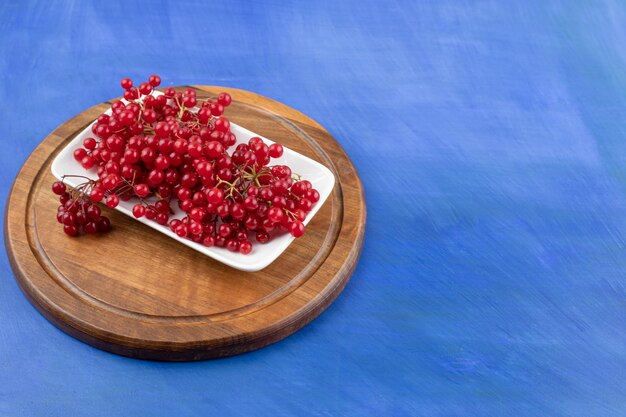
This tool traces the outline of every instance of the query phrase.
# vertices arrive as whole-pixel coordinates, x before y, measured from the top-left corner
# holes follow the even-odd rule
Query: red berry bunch
[[[105,216],[101,215],[101,209],[97,205],[92,203],[81,188],[90,186],[93,182],[89,181],[83,186],[69,192],[65,184],[61,181],[53,182],[52,189],[53,193],[59,196],[60,205],[57,210],[57,221],[63,225],[65,233],[70,236],[76,236],[80,233],[81,229],[88,234],[93,234],[99,232],[107,232],[110,228],[110,220]]]
[[[82,204],[102,201],[110,208],[116,207],[120,200],[137,199],[131,211],[136,218],[143,217],[169,227],[176,235],[210,246],[225,247],[229,250],[246,254],[252,251],[251,236],[259,243],[267,243],[273,234],[282,231],[297,237],[304,235],[304,220],[320,197],[309,181],[303,180],[286,165],[270,165],[271,159],[282,157],[283,147],[279,144],[267,144],[257,136],[229,151],[237,139],[223,113],[233,100],[228,93],[221,93],[216,97],[199,101],[193,88],[180,93],[169,87],[162,95],[152,94],[162,80],[155,74],[137,88],[129,78],[121,80],[125,101],[111,103],[111,115],[101,114],[92,126],[93,137],[85,139],[82,146],[74,151],[74,157],[86,170],[97,169],[98,181],[88,181],[77,189],[79,196],[71,200]],[[173,213],[171,204],[176,204],[186,214],[182,218],[169,220]],[[58,182],[53,185],[53,191],[66,200],[65,184]],[[84,210],[98,206],[89,203]]]

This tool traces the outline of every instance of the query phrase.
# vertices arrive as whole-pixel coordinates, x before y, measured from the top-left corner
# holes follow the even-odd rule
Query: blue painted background
[[[222,360],[180,364],[154,363],[123,358],[91,348],[57,330],[32,308],[16,286],[4,250],[0,256],[0,416],[193,416],[197,415],[436,416],[543,415],[557,416],[626,415],[626,53],[626,4],[621,1],[338,1],[178,2],[48,1],[2,1],[0,7],[0,198],[4,201],[19,167],[40,141],[58,125],[88,107],[119,94],[118,79],[160,73],[165,85],[216,84],[256,91],[297,108],[322,123],[346,149],[360,173],[366,189],[369,219],[362,259],[347,289],[320,318],[290,338],[257,352]]]

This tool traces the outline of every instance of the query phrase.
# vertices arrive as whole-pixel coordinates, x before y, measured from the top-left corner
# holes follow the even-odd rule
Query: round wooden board
[[[212,96],[221,91],[228,91],[234,100],[226,115],[234,122],[322,163],[334,173],[336,181],[332,194],[309,224],[305,236],[297,240],[270,266],[258,272],[246,273],[227,267],[116,211],[104,209],[114,225],[112,232],[96,236],[66,237],[55,218],[58,201],[49,189],[53,181],[50,166],[57,153],[78,133],[109,107],[106,102],[92,107],[57,128],[32,153],[18,174],[7,202],[5,222],[5,243],[17,281],[32,304],[55,325],[75,337],[96,347],[119,354],[144,359],[177,361],[196,360],[232,355],[258,349],[292,334],[320,314],[341,292],[354,270],[362,247],[366,215],[362,185],[350,160],[341,147],[323,127],[303,114],[280,103],[253,93],[229,88],[196,86],[199,99]]]

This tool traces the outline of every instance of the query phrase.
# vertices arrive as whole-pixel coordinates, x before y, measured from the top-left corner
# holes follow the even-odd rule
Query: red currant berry
[[[73,199],[68,199],[64,205],[65,210],[68,212],[76,213],[78,207],[75,200]]]
[[[204,237],[202,241],[202,244],[205,246],[210,247],[215,245],[215,237],[211,235],[207,235],[209,236]]]
[[[71,225],[65,224],[63,229],[66,234],[73,237],[77,236],[79,232],[78,227],[72,224]]]
[[[81,162],[83,158],[87,156],[87,151],[83,148],[78,148],[73,152],[73,156],[76,161]]]
[[[172,194],[172,188],[169,184],[161,183],[157,188],[157,193],[163,198],[167,198],[171,196]],[[167,176],[166,174],[166,178],[167,180]]]
[[[155,220],[158,224],[162,225],[166,225],[169,219],[169,218],[168,214],[164,213],[159,213],[155,216]]]
[[[70,212],[65,212],[62,218],[63,224],[66,225],[75,225],[76,223],[76,216],[74,213]]]
[[[229,120],[223,117],[220,117],[216,119],[214,124],[215,130],[226,133],[230,128],[230,124]]]
[[[218,234],[223,237],[225,238],[229,237],[232,233],[232,228],[229,224],[223,223],[218,227]]]
[[[189,230],[192,235],[200,235],[203,233],[203,229],[201,223],[193,220],[189,223]]]
[[[137,100],[135,99],[139,98],[139,94],[138,90],[134,87],[131,87],[124,92],[123,97],[128,101]]]
[[[150,147],[146,147],[142,149],[140,153],[140,157],[142,161],[148,164],[152,162],[153,162],[156,157],[156,153],[154,149]]]
[[[105,144],[108,149],[112,151],[121,151],[124,147],[124,140],[118,135],[116,134],[109,137],[105,140]]]
[[[240,241],[248,240],[247,239],[247,231],[245,230],[240,229],[235,232],[235,238]]]
[[[163,213],[169,213],[171,209],[170,205],[169,204],[166,200],[160,199],[154,205],[155,208],[158,212]]]
[[[212,166],[209,162],[203,161],[196,166],[196,172],[202,177],[206,178],[211,176],[213,172],[213,170]]]
[[[230,213],[233,219],[238,220],[239,220],[243,219],[246,213],[245,207],[240,203],[235,203],[231,205],[230,209]]]
[[[111,174],[109,173],[118,174],[120,171],[120,165],[116,162],[112,161],[108,161],[104,166],[104,168],[105,172]]]
[[[151,124],[157,120],[157,112],[152,109],[146,109],[142,114],[142,119],[147,123]]]
[[[134,190],[137,195],[142,198],[147,196],[150,192],[150,188],[147,184],[139,183],[141,184],[137,184],[134,186]]]
[[[95,202],[101,202],[104,197],[104,192],[101,188],[95,187],[91,190],[90,196],[91,200]]]
[[[71,198],[70,194],[66,192],[67,193],[62,194],[59,198],[60,203],[63,205],[69,200],[71,199]]]
[[[165,97],[169,98],[173,98],[176,94],[176,92],[173,87],[168,87],[165,91],[164,93]]]
[[[306,213],[304,210],[300,209],[295,209],[294,214],[295,214],[295,218],[300,221],[304,221],[306,217]]]
[[[290,168],[288,166],[282,165],[277,165],[273,167],[272,168],[272,174],[277,177],[282,179],[286,179],[291,177],[292,172]]]
[[[228,217],[230,213],[229,209],[229,205],[225,202],[224,202],[216,206],[216,213],[220,218],[224,218]]]
[[[184,187],[181,187],[177,189],[176,194],[179,200],[183,201],[190,200],[192,195],[190,190],[189,189]]]
[[[261,190],[259,192],[259,197],[262,199],[269,201],[273,198],[274,194],[270,188],[261,188]]]
[[[106,232],[110,229],[111,225],[109,218],[105,216],[101,216],[99,220],[97,220],[97,226],[98,232],[102,232],[100,233]]]
[[[146,211],[145,207],[141,204],[135,204],[132,209],[132,212],[135,218],[140,218],[144,216]]]
[[[283,149],[282,145],[275,143],[269,146],[269,151],[268,153],[270,157],[274,158],[278,158],[282,156],[283,154]]]
[[[205,211],[203,208],[199,207],[196,207],[192,208],[189,215],[191,219],[196,220],[194,221],[200,222],[202,221],[205,215]]]
[[[183,155],[187,153],[189,144],[187,140],[180,138],[174,142],[173,147],[173,151],[177,153],[178,154]]]
[[[111,208],[115,208],[119,203],[119,197],[115,194],[110,194],[106,199],[106,203],[107,207]]]
[[[260,218],[265,218],[269,209],[269,206],[265,204],[260,204],[256,211],[257,216]]]
[[[165,171],[170,165],[170,160],[167,156],[163,155],[159,155],[154,161],[154,163],[157,169]]]
[[[154,186],[155,186],[161,183],[165,178],[165,174],[161,171],[157,169],[154,169],[148,173],[147,179],[150,184]]]
[[[92,168],[95,164],[94,159],[93,161],[92,157],[87,155],[82,158],[80,162],[84,169],[88,170]]]
[[[272,222],[276,223],[280,223],[284,217],[284,213],[282,209],[277,207],[273,207],[268,210],[267,216]]]
[[[243,203],[246,209],[252,211],[256,210],[257,209],[259,205],[258,200],[255,196],[251,196],[248,191],[248,196],[246,196]]]
[[[179,201],[179,206],[184,212],[189,213],[194,206],[191,200],[186,200],[184,201]]]
[[[192,108],[196,106],[197,102],[197,100],[195,96],[190,95],[182,97],[184,98],[182,102],[184,106],[188,108]]]
[[[218,159],[217,164],[218,168],[221,169],[225,168],[229,169],[233,168],[233,163],[232,158],[231,158],[226,154],[224,154]]]
[[[275,179],[271,187],[272,191],[277,195],[282,195],[288,192],[289,187],[286,181],[279,179]]]
[[[120,123],[124,126],[130,126],[135,120],[135,116],[133,112],[129,110],[126,110],[121,112],[118,116],[118,119]]]
[[[306,212],[307,212],[311,211],[313,204],[311,201],[306,198],[301,198],[298,203],[298,207]]]
[[[163,138],[168,137],[171,133],[172,129],[170,125],[167,122],[161,121],[155,124],[154,128],[155,132],[155,136],[158,138]]]
[[[320,195],[318,191],[314,189],[308,189],[304,195],[306,198],[307,199],[313,203],[315,203],[320,200]]]
[[[246,240],[242,241],[241,241],[239,245],[239,252],[246,255],[252,252],[252,244],[250,241]]]
[[[256,239],[258,242],[263,244],[268,242],[270,240],[270,236],[268,232],[264,231],[257,231],[256,235]]]
[[[225,169],[220,169],[217,174],[217,175],[221,180],[225,181],[229,181],[232,179],[233,175],[232,171],[229,169],[223,168]]]
[[[84,225],[88,220],[88,218],[84,212],[82,211],[78,211],[76,214],[76,223],[80,225]]]
[[[220,157],[223,153],[224,152],[224,148],[222,144],[220,142],[216,141],[211,141],[207,143],[207,144],[204,151],[207,156],[212,159],[216,159]]]
[[[230,133],[226,133],[224,137],[223,144],[227,147],[229,147],[235,144],[237,139],[235,135],[231,132]]]
[[[212,140],[217,141],[221,143],[223,141],[225,133],[220,131],[215,130],[209,135],[209,139]]]
[[[142,83],[141,83],[139,87],[139,92],[144,95],[148,95],[152,92],[153,88],[154,87],[150,84],[146,82]]]
[[[121,87],[126,90],[130,89],[133,85],[133,83],[131,79],[129,78],[125,78],[121,80]]]
[[[96,205],[92,205],[87,208],[86,215],[92,220],[96,220],[100,218],[101,214],[101,212],[100,208]]]
[[[226,243],[226,238],[223,237],[218,235],[218,236],[215,237],[215,246],[220,247],[225,247]]]
[[[262,139],[259,137],[256,136],[249,139],[248,144],[250,146],[252,146],[256,144],[262,144],[264,143]]]
[[[226,240],[226,247],[229,251],[236,252],[240,249],[239,248],[240,244],[238,240],[234,238],[233,238]]]
[[[95,135],[102,139],[105,139],[109,137],[113,132],[111,128],[109,126],[101,124],[97,124],[99,125],[93,125],[96,126],[96,127],[93,132]]]
[[[187,236],[188,234],[188,230],[187,225],[186,225],[182,223],[176,226],[174,231],[176,234],[178,236],[182,238]]]
[[[224,111],[224,107],[222,104],[216,103],[212,103],[208,106],[208,110],[209,110],[211,115],[216,116],[220,116],[222,115]]]
[[[65,214],[64,208],[63,206],[59,206],[59,210],[57,211],[57,215],[56,217],[58,222],[62,224],[63,224],[63,218]]]
[[[281,208],[285,208],[287,204],[287,202],[284,196],[281,196],[277,195],[273,197],[272,201],[272,205],[275,207]]]
[[[148,83],[153,87],[157,87],[161,84],[161,80],[160,76],[156,75],[151,75],[148,80]]]
[[[103,161],[109,161],[111,158],[111,153],[109,149],[105,148],[100,148],[100,153],[99,151],[100,159]]]
[[[102,180],[102,187],[106,190],[112,190],[116,188],[120,182],[120,178],[117,174],[111,173],[110,173],[103,179]]]
[[[153,206],[148,206],[146,209],[145,213],[145,217],[149,220],[154,220],[156,216],[157,213]]]
[[[84,225],[83,229],[86,234],[93,234],[97,233],[98,230],[96,221],[89,221]]]
[[[181,220],[178,219],[174,219],[170,221],[169,226],[172,231],[174,231],[176,227],[182,223]]]
[[[57,181],[52,184],[52,189],[53,193],[60,196],[64,194],[66,191],[66,187],[64,183],[60,181]]]
[[[291,192],[295,195],[299,197],[303,197],[307,190],[305,184],[301,181],[298,182],[294,183],[291,188]]]
[[[227,93],[225,92],[223,92],[218,95],[218,103],[224,106],[225,107],[229,106],[231,104],[232,100],[231,96]]]
[[[301,222],[297,220],[289,224],[289,230],[290,234],[296,238],[297,238],[301,237],[304,233],[305,232],[305,228],[302,222]]]
[[[215,187],[212,187],[206,194],[207,199],[209,203],[217,204],[221,203],[224,199],[224,194],[222,190]]]
[[[203,154],[203,149],[201,144],[193,143],[189,143],[187,150],[188,153],[193,157],[198,158],[202,156]]]
[[[97,144],[96,140],[94,138],[90,137],[89,137],[84,140],[83,145],[86,149],[91,150],[95,149]]]
[[[267,232],[270,232],[276,228],[276,226],[273,221],[272,221],[266,217],[261,222],[261,228]]]

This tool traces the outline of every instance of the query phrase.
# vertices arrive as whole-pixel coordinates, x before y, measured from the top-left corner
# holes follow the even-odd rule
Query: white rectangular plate
[[[214,259],[239,270],[253,272],[265,268],[284,252],[294,239],[289,233],[284,233],[273,236],[271,241],[265,244],[258,243],[252,235],[253,251],[247,255],[231,252],[224,248],[206,246],[178,236],[167,227],[145,218],[136,219],[131,212],[132,207],[139,200],[133,199],[128,201],[120,201],[116,209],[138,221]],[[330,194],[334,186],[335,180],[333,173],[327,168],[319,163],[303,155],[284,147],[284,152],[281,158],[271,160],[273,165],[288,165],[293,171],[312,183],[313,187],[320,192],[320,200],[316,203],[304,222],[305,226],[313,218]],[[73,158],[73,151],[81,146],[85,138],[94,136],[91,131],[92,123],[72,140],[58,155],[53,162],[51,168],[53,175],[60,180],[65,175],[83,175],[92,179],[97,179],[96,169],[86,170]],[[275,142],[231,122],[231,131],[237,136],[237,142],[231,149],[235,148],[239,143],[247,143],[251,137],[259,136],[269,145]],[[64,181],[68,186],[75,187],[84,181],[79,178],[67,177]],[[174,212],[170,219],[185,217],[183,212],[178,208],[178,204],[172,204]],[[307,239],[305,234],[301,239]]]

